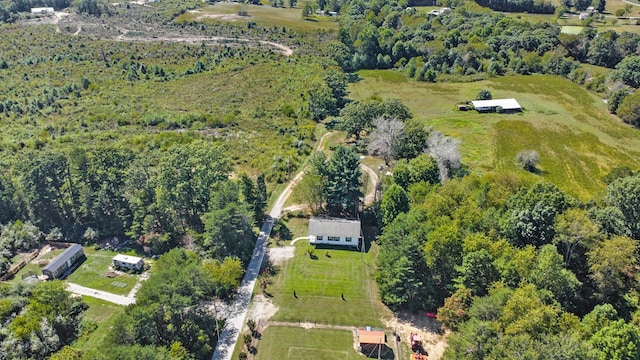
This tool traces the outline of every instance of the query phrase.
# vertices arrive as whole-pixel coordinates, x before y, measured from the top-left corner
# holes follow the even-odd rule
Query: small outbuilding
[[[383,329],[374,329],[368,326],[366,327],[357,329],[358,347],[361,353],[368,357],[380,358],[380,355],[386,354],[391,351],[386,344],[386,335]]]
[[[55,11],[53,7],[37,7],[35,8],[31,8],[31,14],[38,15],[53,15]]]
[[[484,112],[492,112],[509,113],[518,112],[522,111],[522,108],[518,102],[515,99],[512,98],[508,99],[482,100],[471,101],[476,111],[483,113]]]
[[[317,244],[338,245],[354,247],[360,247],[361,243],[361,224],[359,220],[354,220],[339,218],[330,218],[312,217],[309,222],[309,235],[308,239],[310,244]]]
[[[79,266],[85,258],[82,246],[78,244],[73,244],[64,251],[43,268],[42,273],[49,280],[60,279],[65,277]]]
[[[143,269],[144,263],[142,258],[120,254],[117,254],[113,259],[112,263],[115,268],[133,270],[140,271]]]

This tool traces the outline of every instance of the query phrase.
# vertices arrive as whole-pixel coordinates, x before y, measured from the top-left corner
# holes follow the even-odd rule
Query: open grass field
[[[115,313],[119,311],[125,307],[116,304],[95,298],[86,296],[82,296],[82,300],[89,305],[89,308],[85,311],[84,316],[87,319],[95,322],[99,324],[103,322],[109,318]]]
[[[204,22],[219,21],[225,21],[237,23],[245,23],[252,21],[265,27],[282,26],[299,31],[326,30],[337,31],[338,27],[338,18],[329,16],[312,16],[307,19],[302,19],[301,15],[302,9],[302,3],[296,8],[279,8],[263,5],[256,5],[225,2],[219,2],[214,5],[208,6],[183,14],[176,19],[176,22],[191,21],[200,21]],[[240,10],[246,11],[248,15],[244,16],[238,16]]]
[[[559,77],[542,75],[501,77],[473,83],[421,83],[408,80],[400,73],[389,71],[362,71],[359,75],[365,79],[350,86],[352,99],[365,99],[373,96],[400,98],[424,124],[462,141],[461,150],[463,161],[472,171],[481,173],[497,170],[521,171],[514,163],[514,157],[520,150],[536,150],[540,155],[539,174],[531,176],[555,183],[565,191],[582,199],[587,199],[602,191],[606,185],[599,179],[615,167],[626,165],[636,170],[640,166],[640,130],[628,126],[609,114],[603,101],[570,81]],[[479,114],[474,111],[466,112],[457,111],[456,104],[474,99],[480,89],[490,89],[494,99],[515,97],[525,111],[517,114]]]
[[[295,257],[282,264],[269,290],[273,296],[270,300],[280,309],[270,320],[290,322],[307,322],[336,325],[361,326],[382,326],[382,318],[388,315],[387,311],[380,301],[373,277],[375,253],[375,247],[367,253],[350,250],[316,249],[317,259],[312,259],[305,253],[306,243],[298,242],[296,246]],[[298,300],[293,296],[295,290]],[[340,297],[343,293],[346,301]]]
[[[258,346],[257,360],[288,359],[340,360],[352,360],[363,359],[362,355],[357,353],[354,347],[354,338],[352,332],[343,330],[313,329],[307,329],[288,327],[268,327],[264,332]]]
[[[127,295],[131,290],[137,281],[137,275],[124,274],[109,278],[105,276],[108,271],[116,252],[101,250],[97,251],[90,248],[85,248],[85,253],[87,258],[83,264],[75,270],[72,274],[67,277],[68,281],[82,286],[105,291],[120,295]]]
[[[105,350],[100,348],[109,342],[104,341],[109,335],[114,322],[118,315],[125,311],[125,307],[109,303],[88,297],[83,297],[83,301],[89,304],[89,308],[84,315],[87,319],[95,322],[98,326],[92,331],[82,335],[73,343],[72,347],[83,352],[92,351],[99,353]]]

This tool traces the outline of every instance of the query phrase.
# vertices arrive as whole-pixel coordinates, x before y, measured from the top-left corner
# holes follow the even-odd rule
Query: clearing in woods
[[[599,179],[616,167],[625,166],[637,169],[640,165],[640,133],[609,114],[603,101],[565,78],[547,75],[507,76],[469,83],[426,83],[409,80],[401,73],[383,70],[373,70],[359,72],[363,80],[350,85],[351,97],[359,101],[372,97],[399,98],[411,109],[415,118],[435,130],[461,140],[462,162],[474,173],[497,171],[525,171],[517,168],[514,159],[517,153],[523,150],[536,150],[540,156],[539,170],[536,174],[525,173],[533,181],[551,181],[568,193],[584,200],[604,190],[606,184]],[[525,111],[516,114],[478,113],[474,111],[457,111],[456,105],[473,99],[481,89],[489,89],[494,99],[505,98],[516,98]]]

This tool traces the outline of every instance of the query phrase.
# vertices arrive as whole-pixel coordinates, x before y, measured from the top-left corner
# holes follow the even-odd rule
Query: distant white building
[[[51,7],[37,7],[35,8],[31,8],[31,14],[40,15],[53,15],[55,10]]]
[[[355,247],[360,247],[361,243],[361,224],[359,220],[352,220],[337,218],[328,218],[312,217],[309,222],[309,243],[314,244],[337,245]]]
[[[142,258],[120,254],[117,254],[113,259],[112,263],[115,268],[134,270],[140,271],[143,269],[144,263]]]
[[[471,101],[476,111],[481,112],[518,112],[522,111],[522,108],[518,102],[515,99],[512,98],[508,99],[482,100]]]
[[[439,16],[445,13],[446,12],[451,10],[452,9],[447,7],[443,7],[439,9],[434,9],[430,11],[427,13],[428,15]]]

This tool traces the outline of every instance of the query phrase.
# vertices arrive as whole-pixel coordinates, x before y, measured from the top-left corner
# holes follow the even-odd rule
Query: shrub
[[[539,155],[536,151],[532,150],[523,150],[516,155],[516,164],[520,167],[530,172],[534,172],[539,161]]]
[[[476,96],[476,100],[490,100],[492,99],[492,95],[490,91],[486,89],[481,89]]]

